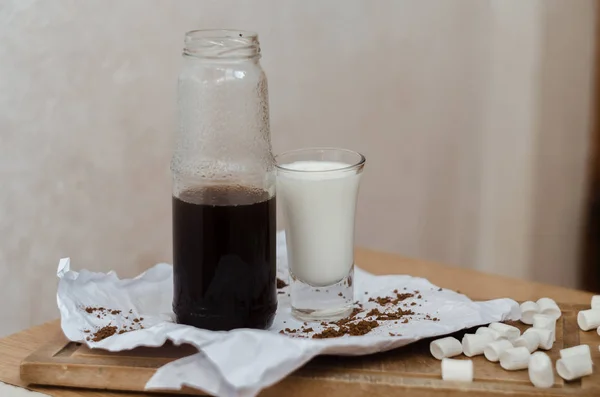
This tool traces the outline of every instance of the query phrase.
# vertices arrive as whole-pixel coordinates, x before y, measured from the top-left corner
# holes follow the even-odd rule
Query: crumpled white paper
[[[128,350],[140,346],[160,347],[169,339],[176,345],[187,343],[195,346],[200,352],[162,366],[146,385],[146,389],[178,389],[184,385],[200,389],[212,395],[248,397],[277,382],[319,354],[362,355],[398,348],[421,339],[448,334],[467,328],[496,321],[517,320],[521,317],[518,304],[509,298],[482,302],[473,302],[465,296],[450,290],[440,290],[425,279],[401,275],[375,276],[357,268],[354,281],[355,297],[368,310],[379,305],[368,301],[368,297],[391,296],[394,289],[407,292],[420,291],[419,305],[409,306],[416,314],[408,323],[384,321],[367,335],[325,339],[299,338],[278,334],[284,328],[300,328],[303,324],[292,317],[287,294],[279,294],[279,306],[273,326],[269,331],[242,329],[226,332],[214,332],[174,323],[171,305],[172,295],[172,266],[164,263],[158,264],[134,279],[119,279],[114,272],[96,273],[83,270],[79,273],[70,269],[69,259],[61,259],[57,274],[60,279],[57,296],[63,332],[69,340],[85,343],[90,347],[115,351]],[[132,317],[143,318],[133,331],[114,335],[98,342],[86,341],[90,334],[86,330],[96,330],[109,324],[120,327],[131,324]],[[287,281],[287,262],[284,233],[278,233],[278,276]],[[96,313],[89,313],[83,308],[92,306],[121,310],[121,313],[98,318]],[[440,319],[434,322],[423,318],[426,314]],[[324,328],[317,324],[310,324],[318,332]]]

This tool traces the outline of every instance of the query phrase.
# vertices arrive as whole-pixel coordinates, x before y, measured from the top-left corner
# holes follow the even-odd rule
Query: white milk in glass
[[[360,174],[353,169],[351,164],[329,161],[298,161],[279,166],[287,171],[278,172],[277,183],[277,194],[287,223],[286,234],[290,270],[294,277],[311,286],[328,286],[339,282],[347,276],[354,262],[354,223]]]

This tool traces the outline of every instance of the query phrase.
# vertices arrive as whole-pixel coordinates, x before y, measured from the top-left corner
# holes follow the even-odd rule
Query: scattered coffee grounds
[[[367,301],[371,302],[375,302],[380,305],[383,306],[389,303],[391,303],[392,299],[391,297],[378,297],[374,298],[372,297]]]
[[[321,332],[313,335],[312,338],[315,339],[322,339],[340,337],[346,335],[347,333],[345,328],[336,329],[332,328],[327,328]]]
[[[283,291],[278,291],[278,294],[285,294],[285,292]]]
[[[113,335],[117,332],[117,326],[108,325],[101,328],[92,335],[91,340],[91,341],[96,342],[98,342]],[[88,340],[90,339],[89,337]]]
[[[409,319],[405,316],[412,316],[416,314],[411,310],[403,310],[399,308],[397,310],[393,311],[385,311],[387,312],[381,314],[376,317],[376,320],[384,321],[389,320],[398,320],[403,318],[407,321]]]
[[[342,297],[343,295],[341,291],[339,294],[338,292],[338,296]]]
[[[332,323],[329,323],[335,325],[341,328],[342,327],[346,325],[348,323],[355,320],[357,315],[361,313],[361,309],[357,308],[354,308],[350,315],[347,317]]]
[[[396,305],[400,302],[401,302],[409,298],[415,297],[414,296],[414,294],[406,293],[401,294],[397,292],[393,292],[397,295],[396,296],[395,298],[389,297],[380,297],[372,298],[374,297],[369,298],[368,302],[375,302],[380,305],[384,306],[390,303]]]
[[[327,328],[321,332],[317,333],[312,336],[313,339],[323,339],[343,336],[344,335],[359,336],[364,335],[368,333],[373,329],[379,326],[378,322],[374,320],[360,320],[356,322],[347,322],[343,325],[338,327],[338,329],[332,328]]]
[[[296,337],[319,339],[323,339],[339,337],[346,335],[357,336],[365,335],[381,325],[385,325],[384,321],[394,321],[394,324],[406,324],[414,320],[440,321],[437,317],[433,317],[429,314],[418,314],[409,308],[416,305],[423,306],[417,301],[423,298],[419,291],[400,293],[397,288],[392,293],[396,296],[370,297],[368,301],[383,307],[373,308],[367,311],[363,309],[363,305],[359,302],[355,302],[355,306],[349,316],[334,322],[319,322],[320,326],[323,328],[320,332],[316,331],[305,322],[299,329],[293,329],[287,328],[281,331],[280,334],[287,334]],[[388,332],[390,336],[402,336],[398,333]],[[403,302],[410,298],[414,300],[407,302]],[[342,292],[337,296],[343,296]],[[401,304],[403,308],[399,307]]]
[[[354,324],[349,324],[348,326],[349,334],[353,336],[358,336],[367,334],[369,332],[373,329],[379,326],[378,322],[374,320],[370,321],[366,320],[362,320]]]
[[[138,318],[133,318],[133,323],[124,325],[122,329],[119,330],[117,326],[111,324],[111,323],[95,331],[87,329],[82,331],[87,334],[92,334],[85,339],[88,341],[98,342],[115,334],[122,334],[137,329],[142,329],[145,327],[140,322],[144,320],[143,316]],[[114,309],[110,309],[102,307],[93,307],[83,307],[83,309],[86,313],[91,314],[97,313],[95,318],[102,319],[109,315],[115,316],[122,314],[122,310]],[[126,320],[130,319],[127,315],[122,317]],[[133,313],[133,310],[129,310],[129,313]]]
[[[439,291],[442,291],[443,289],[441,287],[437,290]]]
[[[278,278],[277,279],[276,283],[277,285],[277,289],[281,289],[286,287],[289,285],[286,282]]]
[[[373,309],[367,313],[366,317],[374,316],[378,316],[382,313],[376,308]]]

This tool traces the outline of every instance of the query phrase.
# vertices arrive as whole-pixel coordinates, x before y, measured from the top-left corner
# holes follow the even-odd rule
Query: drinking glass
[[[301,321],[334,321],[348,316],[352,312],[353,296],[354,245],[355,215],[360,179],[365,163],[365,156],[351,150],[336,148],[306,148],[283,153],[275,157],[277,170],[277,195],[284,214],[288,261],[290,273],[290,291],[292,314]]]

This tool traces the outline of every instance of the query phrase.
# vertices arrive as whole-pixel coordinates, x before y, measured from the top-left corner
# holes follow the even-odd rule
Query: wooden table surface
[[[442,287],[457,290],[476,300],[508,297],[518,300],[534,300],[546,296],[551,297],[560,302],[570,303],[589,304],[592,294],[591,293],[487,274],[467,269],[463,269],[419,260],[404,258],[398,255],[382,253],[358,248],[356,255],[356,263],[363,268],[376,274],[408,274],[429,279],[433,283]],[[0,381],[6,383],[25,387],[19,376],[19,363],[27,356],[60,332],[58,320],[11,335],[0,340]],[[67,397],[86,396],[92,397],[103,396],[128,397],[147,395],[143,393],[117,393],[69,389],[36,387],[31,389],[53,396]],[[156,394],[146,394],[150,396],[156,396]]]

